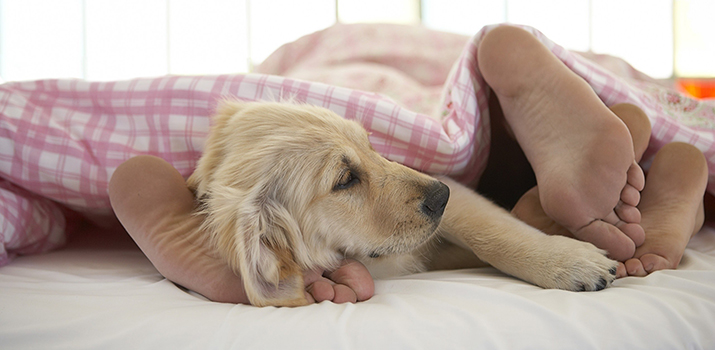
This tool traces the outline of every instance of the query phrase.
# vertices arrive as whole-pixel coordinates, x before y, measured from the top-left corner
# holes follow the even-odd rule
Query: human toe
[[[632,205],[627,204],[621,201],[615,208],[615,212],[621,221],[628,223],[636,223],[636,224],[641,222],[641,215],[640,210],[636,207]]]
[[[621,201],[625,203],[633,206],[637,206],[640,201],[640,191],[631,185],[630,184],[626,184],[621,193]]]
[[[339,284],[333,285],[334,291],[334,297],[332,301],[337,304],[344,303],[357,303],[358,299],[356,292],[349,287],[345,285]]]
[[[627,172],[627,183],[635,188],[636,190],[641,191],[645,186],[645,176],[643,170],[634,160],[632,164],[629,168]]]
[[[351,259],[345,259],[339,268],[326,274],[327,277],[336,284],[345,285],[355,293],[358,301],[363,301],[371,298],[374,294],[374,282],[369,272],[365,266],[357,260]]]
[[[594,220],[589,224],[574,232],[574,236],[581,240],[592,243],[598,248],[606,250],[610,258],[619,261],[624,261],[630,258],[634,255],[636,247],[634,242],[625,232],[613,225],[600,220]]]
[[[332,301],[335,297],[335,291],[332,285],[328,281],[324,280],[317,280],[311,284],[306,288],[306,292],[311,296],[316,303],[319,303],[323,301]]]
[[[629,276],[636,276],[640,277],[648,275],[647,274],[647,273],[641,261],[642,260],[640,260],[636,258],[631,258],[633,259],[629,259],[623,264],[625,264],[626,270]]]
[[[616,278],[628,277],[626,276],[628,276],[626,268],[624,263],[622,262],[618,262],[618,264],[616,272]]]
[[[674,264],[664,257],[653,253],[649,253],[639,257],[642,263],[646,272],[650,273],[661,270],[675,268]]]
[[[645,241],[645,232],[643,228],[640,224],[634,223],[629,223],[621,222],[615,226],[622,232],[629,238],[630,238],[636,247],[640,247]]]

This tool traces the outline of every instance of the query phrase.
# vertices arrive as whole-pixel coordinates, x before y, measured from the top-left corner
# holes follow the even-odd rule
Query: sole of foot
[[[519,28],[505,26],[494,29],[487,33],[480,45],[478,55],[479,67],[485,79],[497,96],[507,121],[535,172],[539,191],[540,203],[545,213],[577,237],[609,252],[609,256],[620,261],[632,257],[637,246],[643,243],[644,233],[638,221],[640,217],[632,196],[628,195],[643,189],[645,176],[635,161],[632,141],[627,126],[605,106],[587,83],[570,70],[531,34]]]
[[[646,234],[645,242],[637,249],[633,258],[625,261],[625,270],[629,276],[644,276],[655,271],[677,268],[690,238],[702,228],[704,217],[703,198],[707,184],[708,172],[706,160],[700,151],[690,144],[676,142],[665,145],[656,155],[648,174],[639,207],[642,214],[642,225]]]

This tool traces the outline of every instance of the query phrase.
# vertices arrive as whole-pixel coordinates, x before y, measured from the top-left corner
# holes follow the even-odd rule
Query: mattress
[[[714,349],[715,342],[715,229],[707,226],[691,240],[679,269],[656,272],[646,277],[628,277],[617,280],[612,287],[596,292],[573,292],[543,289],[505,275],[492,268],[429,272],[376,281],[374,298],[355,304],[335,304],[328,302],[297,308],[258,307],[210,302],[201,296],[179,288],[161,276],[126,234],[116,230],[89,229],[74,235],[66,248],[45,254],[17,257],[13,263],[0,269],[0,347],[4,349],[537,349]]]

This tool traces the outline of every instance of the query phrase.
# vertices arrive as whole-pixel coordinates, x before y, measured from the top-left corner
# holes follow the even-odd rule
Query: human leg
[[[511,210],[520,198],[530,189],[536,186],[536,179],[533,170],[519,145],[516,141],[503,115],[499,102],[494,94],[490,94],[488,101],[491,139],[489,145],[489,154],[486,166],[479,179],[476,191],[507,210]]]
[[[567,68],[555,57],[531,34],[518,28],[505,26],[496,28],[486,34],[479,48],[479,67],[485,79],[497,96],[507,121],[535,172],[538,186],[540,204],[548,215],[579,238],[609,251],[612,257],[622,260],[632,257],[636,247],[642,243],[644,238],[643,230],[637,222],[637,210],[631,197],[621,197],[621,192],[632,193],[642,189],[644,180],[642,172],[635,162],[632,142],[627,128],[600,100],[587,83]]]

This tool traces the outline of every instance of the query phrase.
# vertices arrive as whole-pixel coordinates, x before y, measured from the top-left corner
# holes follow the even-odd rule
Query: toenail
[[[652,271],[652,270],[654,266],[654,265],[655,264],[652,263],[648,264],[645,268],[645,270],[649,272]]]
[[[617,267],[611,267],[613,268],[609,269],[609,273],[612,275],[616,275],[617,271]]]

